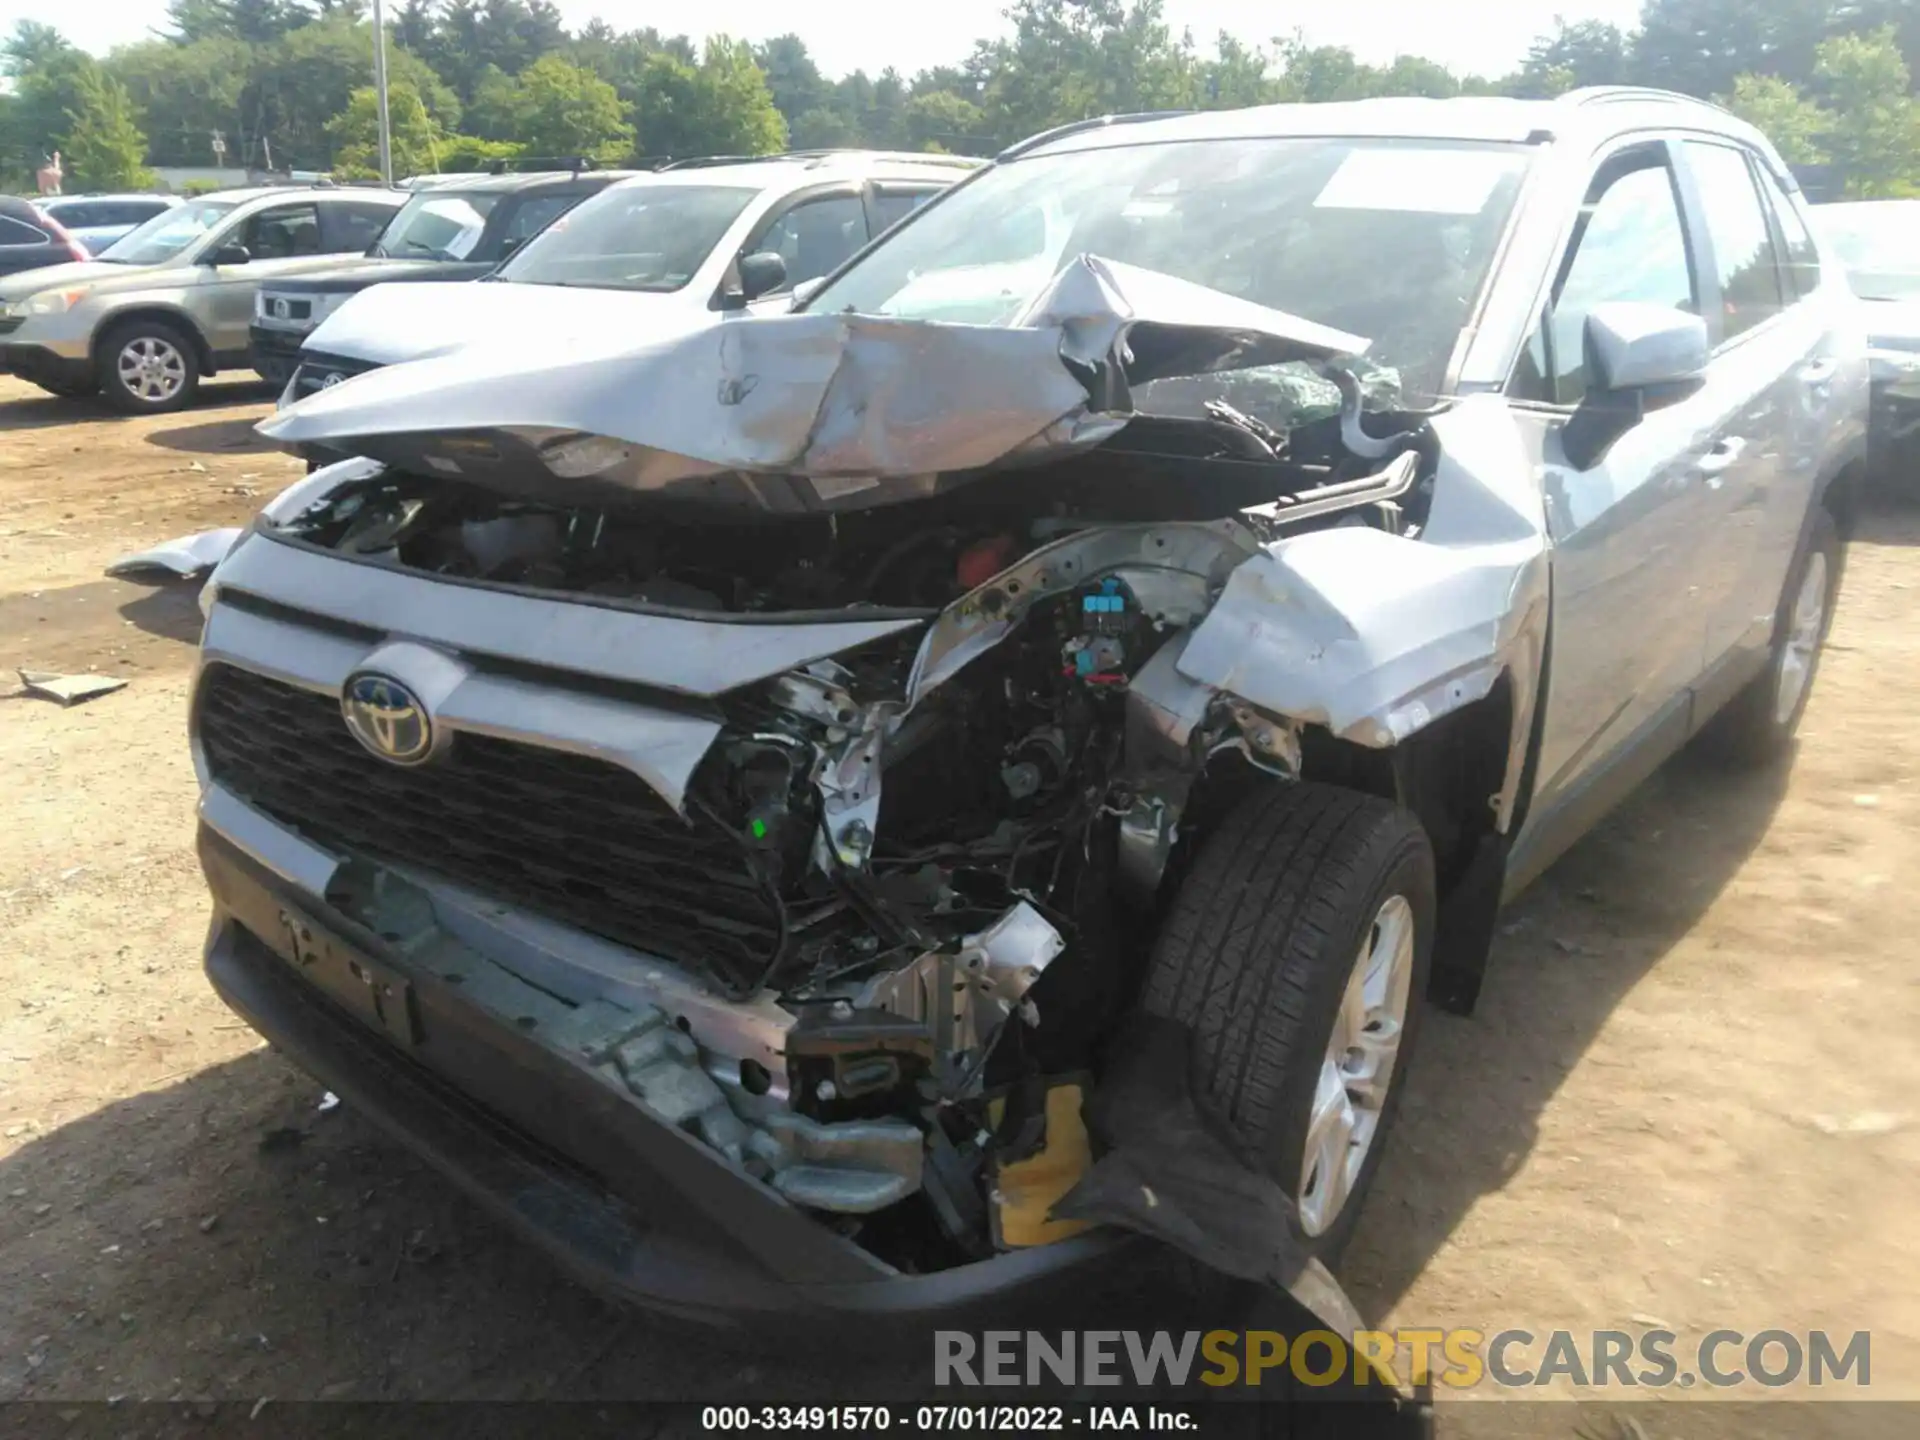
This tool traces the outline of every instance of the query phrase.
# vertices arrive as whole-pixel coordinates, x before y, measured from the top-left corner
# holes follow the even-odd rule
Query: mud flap
[[[1367,1327],[1331,1272],[1299,1246],[1290,1226],[1293,1202],[1274,1181],[1250,1168],[1193,1098],[1191,1083],[1190,1038],[1186,1025],[1138,1011],[1123,1025],[1112,1048],[1113,1061],[1089,1105],[1089,1124],[1105,1152],[1051,1213],[1055,1219],[1078,1219],[1117,1226],[1155,1237],[1222,1275],[1284,1292],[1321,1327],[1345,1336]]]

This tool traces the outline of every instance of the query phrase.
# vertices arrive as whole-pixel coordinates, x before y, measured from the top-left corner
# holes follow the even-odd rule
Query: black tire
[[[176,411],[192,401],[201,378],[198,352],[192,338],[176,327],[160,320],[134,320],[111,329],[100,341],[96,357],[96,374],[102,395],[113,408],[127,414],[158,414]],[[143,347],[159,368],[146,381],[124,369],[129,353]]]
[[[70,381],[36,380],[31,382],[47,393],[59,398],[70,399],[80,399],[89,397],[98,393],[99,387],[97,381],[91,377]]]
[[[1356,1222],[1395,1115],[1418,1028],[1428,976],[1436,905],[1433,856],[1425,831],[1413,814],[1381,799],[1333,786],[1305,783],[1264,788],[1235,809],[1196,855],[1155,942],[1143,997],[1146,1010],[1190,1027],[1196,1092],[1241,1140],[1248,1158],[1298,1200],[1303,1191],[1303,1166],[1314,1093],[1356,957],[1391,896],[1404,899],[1412,928],[1411,969],[1398,1045],[1367,1151],[1342,1205],[1315,1229],[1296,1216],[1296,1235],[1316,1257],[1336,1257]]]
[[[1788,752],[1812,692],[1831,619],[1844,560],[1844,549],[1834,517],[1822,508],[1812,515],[1807,533],[1790,569],[1776,613],[1772,651],[1766,669],[1737,694],[1700,734],[1701,746],[1714,760],[1744,769],[1770,764]],[[1810,652],[1805,649],[1805,625],[1796,621],[1810,570],[1817,562],[1823,573],[1821,609]],[[1782,702],[1783,678],[1790,661],[1803,666],[1803,677],[1792,704]]]

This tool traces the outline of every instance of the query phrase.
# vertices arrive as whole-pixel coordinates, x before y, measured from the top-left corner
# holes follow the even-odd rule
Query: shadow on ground
[[[250,415],[159,430],[147,436],[148,443],[167,449],[194,454],[279,454],[278,447],[255,433],[253,428],[260,416]],[[222,393],[220,404],[242,404],[273,398],[270,387],[254,385],[232,385]]]
[[[1697,922],[1763,838],[1785,793],[1790,766],[1734,774],[1689,751],[1675,758],[1560,861],[1502,916],[1478,1010],[1466,1020],[1430,1010],[1395,1132],[1343,1271],[1362,1314],[1381,1315],[1409,1286],[1480,1197],[1503,1187],[1535,1145],[1539,1116],[1625,995]]]

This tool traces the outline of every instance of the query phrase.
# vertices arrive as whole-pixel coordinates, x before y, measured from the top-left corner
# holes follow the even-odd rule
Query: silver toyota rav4
[[[351,454],[280,496],[214,573],[193,715],[214,986],[284,1052],[580,1269],[634,1298],[684,1311],[942,1313],[1059,1283],[1147,1233],[1231,1272],[1302,1284],[1348,1235],[1383,1150],[1426,1001],[1472,1008],[1498,908],[1690,736],[1732,759],[1781,757],[1805,707],[1839,574],[1845,499],[1863,456],[1867,369],[1857,306],[1809,232],[1792,177],[1763,136],[1715,107],[1656,92],[1602,89],[1547,102],[1394,100],[1084,123],[1018,145],[851,259],[787,314],[464,349],[352,379],[274,415],[266,433]]]

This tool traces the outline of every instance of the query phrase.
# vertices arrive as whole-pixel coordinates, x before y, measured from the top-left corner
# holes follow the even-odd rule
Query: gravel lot
[[[190,846],[194,784],[182,729],[197,617],[191,586],[147,587],[100,578],[104,563],[129,549],[244,518],[300,470],[250,434],[269,399],[258,385],[217,384],[184,415],[127,421],[0,377],[0,662],[127,677],[126,690],[70,709],[25,697],[0,705],[0,1319],[0,1398],[390,1399],[795,1396],[829,1385],[815,1366],[736,1349],[607,1307],[566,1281],[351,1113],[317,1111],[318,1090],[223,1010],[198,971],[206,905]],[[1920,1394],[1920,981],[1913,938],[1920,933],[1920,513],[1867,515],[1853,549],[1830,653],[1790,771],[1729,778],[1683,756],[1559,866],[1504,921],[1480,1014],[1430,1019],[1402,1123],[1343,1276],[1363,1310],[1391,1324],[1496,1328],[1871,1329],[1874,1395]],[[1779,1429],[1687,1405],[1684,1434],[1914,1434],[1912,1412],[1774,1410]],[[1472,1405],[1442,1433],[1573,1433],[1577,1414]],[[1662,1405],[1643,1433],[1679,1433]]]

